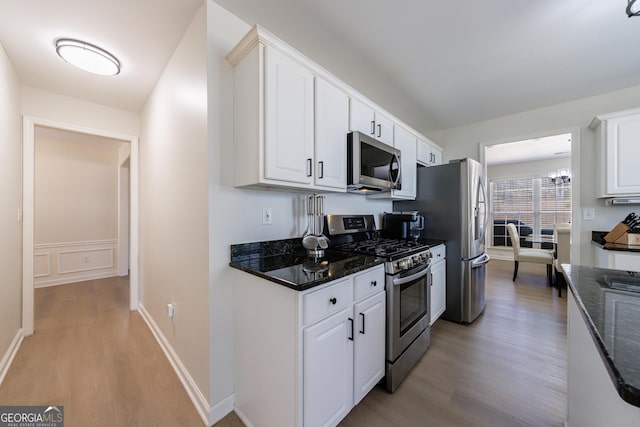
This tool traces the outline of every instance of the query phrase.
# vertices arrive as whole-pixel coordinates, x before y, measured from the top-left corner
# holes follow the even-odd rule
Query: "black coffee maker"
[[[410,240],[415,240],[419,239],[421,231],[424,229],[424,217],[417,211],[407,211],[403,212],[398,212],[384,213],[383,222],[382,236],[386,238],[398,238]]]

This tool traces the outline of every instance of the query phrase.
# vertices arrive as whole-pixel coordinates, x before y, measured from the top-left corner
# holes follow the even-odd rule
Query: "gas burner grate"
[[[397,239],[380,238],[362,241],[346,243],[338,246],[337,249],[345,251],[354,252],[384,257],[396,255],[415,250],[417,248],[424,246],[418,242],[407,240]]]

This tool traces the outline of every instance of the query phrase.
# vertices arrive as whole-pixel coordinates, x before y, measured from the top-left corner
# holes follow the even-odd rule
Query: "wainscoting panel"
[[[34,245],[34,287],[43,287],[108,277],[117,276],[117,257],[118,239],[40,244]]]

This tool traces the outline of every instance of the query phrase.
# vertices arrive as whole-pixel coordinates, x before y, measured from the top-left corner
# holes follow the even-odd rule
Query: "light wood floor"
[[[438,427],[455,426],[562,426],[566,416],[566,297],[557,298],[557,290],[549,288],[546,283],[546,270],[544,265],[521,263],[517,280],[512,282],[513,262],[492,260],[489,264],[487,282],[487,305],[485,311],[473,324],[465,326],[442,320],[437,321],[432,328],[432,342],[428,351],[395,393],[390,394],[380,388],[375,388],[340,424],[345,427],[430,426]],[[219,423],[219,427],[235,427],[243,425],[233,412]]]
[[[64,405],[65,426],[203,426],[202,422],[180,382],[140,314],[128,310],[129,298],[128,278],[117,277],[39,289],[35,293],[35,335],[25,338],[0,389],[0,405]]]
[[[395,393],[391,394],[376,387],[341,423],[346,426],[561,426],[566,416],[566,300],[546,286],[545,266],[521,263],[517,282],[511,282],[512,263],[493,260],[489,263],[487,285],[487,306],[483,315],[471,325],[466,326],[440,320],[432,327],[432,346]],[[61,404],[65,406],[66,426],[202,426],[201,421],[164,355],[139,314],[128,310],[128,284],[126,279],[114,278],[36,290],[36,334],[25,339],[0,389],[0,405],[17,404]],[[242,423],[233,412],[215,425],[221,427],[241,427]]]

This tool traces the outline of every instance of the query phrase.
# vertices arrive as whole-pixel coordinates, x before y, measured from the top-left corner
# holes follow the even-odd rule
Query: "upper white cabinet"
[[[392,190],[392,198],[397,199],[415,199],[416,195],[416,170],[417,166],[416,159],[416,137],[408,130],[396,125],[394,133],[394,146],[401,151],[400,157],[401,169],[401,190]]]
[[[442,150],[425,138],[418,137],[417,142],[417,163],[424,166],[429,166],[438,165],[442,163]]]
[[[592,121],[591,127],[596,129],[598,134],[599,152],[599,189],[601,197],[625,195],[635,195],[640,194],[640,173],[638,173],[638,160],[640,156],[640,109],[635,109],[599,116]]]
[[[313,182],[314,126],[314,75],[307,69],[273,48],[266,46],[264,50],[264,83],[265,87],[264,100],[264,176],[266,180],[274,180],[308,184]]]
[[[393,121],[382,113],[377,111],[355,98],[351,98],[350,107],[350,130],[361,132],[389,145],[393,147],[394,128]]]
[[[261,27],[256,25],[233,49],[226,57],[234,68],[234,185],[238,187],[283,187],[294,190],[346,192],[346,139],[349,131],[360,131],[386,144],[408,150],[409,145],[405,137],[397,144],[395,140],[395,127],[402,128],[401,133],[414,134],[412,153],[403,153],[403,164],[411,161],[413,166],[403,166],[408,181],[398,194],[384,193],[383,198],[415,198],[415,164],[417,160],[416,137],[423,138],[362,95]],[[441,151],[429,151],[428,157],[431,164],[436,164],[441,156]]]
[[[349,130],[349,97],[342,91],[321,77],[316,77],[315,104],[315,160],[316,168],[314,181],[317,186],[328,187],[346,190],[346,159],[347,151],[346,146],[347,134]]]

